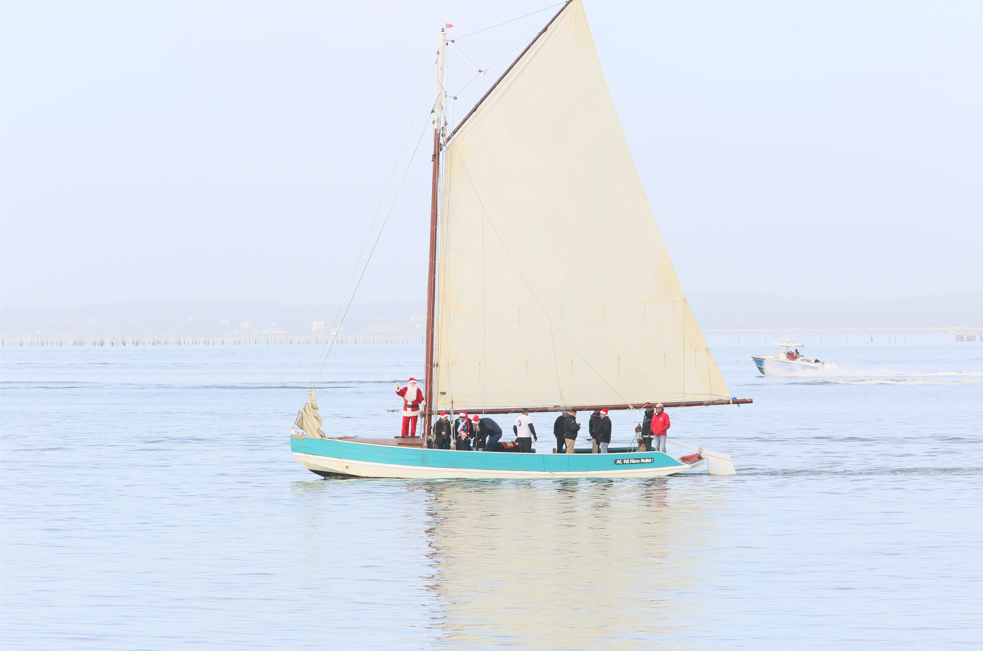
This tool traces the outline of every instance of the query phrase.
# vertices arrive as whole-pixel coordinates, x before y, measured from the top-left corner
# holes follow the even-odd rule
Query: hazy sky
[[[546,6],[541,2],[245,2],[58,2],[5,0],[2,7],[1,305],[62,305],[156,298],[274,298],[293,303],[330,303],[339,299],[423,92],[407,148],[415,146],[433,99],[432,69],[438,28],[448,21],[457,37]],[[754,292],[853,301],[983,289],[983,3],[972,1],[686,2],[585,0],[588,18],[629,145],[684,289]],[[426,131],[364,284],[361,300],[424,300],[431,137]],[[482,67],[506,59],[459,94],[458,119],[515,55],[508,54],[539,30],[553,9],[462,40],[450,53],[450,88],[456,93],[476,72],[465,54]]]

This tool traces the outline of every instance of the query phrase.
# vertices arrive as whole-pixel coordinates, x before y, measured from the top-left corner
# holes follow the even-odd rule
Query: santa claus
[[[421,405],[425,403],[423,393],[419,388],[416,379],[410,377],[406,387],[400,388],[399,382],[396,383],[396,394],[403,398],[404,403],[402,414],[402,423],[401,436],[405,437],[410,436],[415,436],[418,419]]]

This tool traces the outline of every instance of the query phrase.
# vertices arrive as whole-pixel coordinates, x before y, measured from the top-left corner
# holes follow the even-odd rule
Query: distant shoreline
[[[315,338],[320,339],[331,338],[328,332],[276,331],[258,331],[248,332],[226,331],[110,331],[100,332],[42,331],[30,332],[10,332],[0,333],[1,338],[20,337],[130,337],[223,337],[227,338],[272,337]],[[849,327],[827,328],[789,327],[759,328],[700,328],[702,333],[743,333],[747,332],[764,333],[805,332],[956,332],[983,331],[983,325],[968,326],[902,327]],[[355,332],[344,332],[339,336],[339,340],[348,337],[385,337],[389,336],[422,337],[424,333],[414,330],[370,330]]]
[[[65,307],[9,307],[0,309],[0,332],[4,336],[73,336],[77,335],[204,336],[264,335],[315,336],[331,333],[341,315],[338,305],[286,305],[276,300],[179,299],[123,302]],[[875,301],[861,304],[818,302],[796,297],[785,297],[739,292],[694,292],[687,297],[697,322],[705,333],[726,332],[897,332],[978,330],[983,327],[983,291]],[[344,334],[423,332],[426,321],[426,305],[419,301],[354,304],[344,318]]]
[[[332,342],[332,336],[326,332],[311,333],[285,332],[258,332],[247,333],[233,332],[166,332],[48,333],[43,332],[25,333],[0,333],[0,347],[95,346],[126,347],[169,346],[292,345],[324,346]],[[940,326],[921,328],[783,328],[761,329],[703,329],[704,334],[769,334],[780,335],[798,333],[841,333],[862,335],[878,333],[901,334],[955,334],[957,338],[964,337],[966,342],[983,341],[983,327]],[[416,331],[365,331],[352,333],[341,333],[334,342],[339,345],[420,345],[424,344],[423,333]]]
[[[0,336],[0,347],[47,346],[98,346],[123,347],[260,345],[301,345],[324,346],[332,342],[332,337],[325,333],[156,333],[37,333],[5,333]],[[342,333],[333,343],[340,345],[354,345],[423,344],[423,334],[418,332],[363,332],[359,333]]]

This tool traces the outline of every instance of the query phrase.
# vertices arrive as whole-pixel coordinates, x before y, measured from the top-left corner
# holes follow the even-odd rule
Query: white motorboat
[[[786,340],[775,343],[780,347],[780,354],[775,356],[751,356],[760,373],[767,376],[805,374],[836,368],[836,364],[823,362],[818,359],[808,359],[799,353],[798,348],[804,348],[804,344],[798,343],[791,340]]]

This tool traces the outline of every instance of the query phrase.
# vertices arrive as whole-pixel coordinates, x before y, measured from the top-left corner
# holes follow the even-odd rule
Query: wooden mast
[[[425,346],[424,406],[422,430],[424,437],[429,438],[431,433],[432,406],[435,402],[434,385],[435,368],[434,363],[435,329],[438,208],[438,195],[440,155],[444,143],[443,104],[446,94],[444,88],[444,56],[446,44],[446,33],[442,27],[438,41],[437,74],[437,96],[434,109],[434,137],[429,254],[427,290],[427,312]],[[566,0],[563,6],[526,47],[453,130],[446,140],[453,136],[509,73],[517,63],[546,31],[568,6],[571,0]]]
[[[441,144],[441,136],[443,129],[443,104],[445,96],[444,84],[444,54],[447,35],[442,27],[438,41],[436,91],[437,95],[434,110],[434,139],[429,247],[427,290],[427,311],[425,344],[424,407],[423,411],[422,434],[426,439],[430,439],[432,414],[431,407],[434,403],[434,343],[435,333],[437,233],[438,225],[438,192]]]

